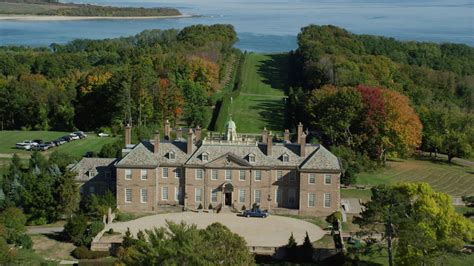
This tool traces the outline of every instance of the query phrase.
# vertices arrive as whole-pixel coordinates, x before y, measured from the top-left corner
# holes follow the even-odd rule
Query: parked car
[[[102,132],[97,135],[100,137],[107,137],[110,135],[106,133],[102,133]]]
[[[85,138],[88,136],[82,131],[78,131],[71,133],[77,136],[81,139]]]
[[[72,139],[70,140],[77,140],[81,138],[77,135],[73,133],[72,133],[70,135],[69,133],[69,137]]]
[[[33,147],[38,145],[39,144],[31,140],[24,140],[23,142],[17,143],[15,144],[16,148],[21,149],[29,150]]]
[[[43,143],[50,146],[50,148],[53,147],[57,146],[55,142],[53,141],[50,141]]]
[[[248,217],[246,218],[252,217],[256,217],[265,218],[269,216],[268,212],[260,210],[261,209],[257,209],[255,210],[247,210],[243,212],[243,216]]]
[[[67,142],[63,139],[61,138],[59,138],[53,141],[53,144],[54,142],[56,146],[62,145],[63,144]]]
[[[32,146],[32,150],[43,151],[45,151],[49,149],[50,147],[51,149],[51,146],[47,144],[41,144],[37,145],[33,147]]]
[[[32,141],[38,144],[43,144],[43,140],[41,139],[36,139],[32,140]]]
[[[60,138],[66,142],[68,142],[72,141],[72,138],[70,136],[64,136]]]

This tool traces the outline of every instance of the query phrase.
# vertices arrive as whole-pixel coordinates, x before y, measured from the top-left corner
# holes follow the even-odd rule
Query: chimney
[[[265,126],[262,133],[262,141],[263,143],[267,143],[268,133],[267,129],[266,128]]]
[[[192,129],[190,127],[189,129],[187,139],[187,154],[190,155],[191,155],[191,154],[193,150],[193,140],[194,134]]]
[[[284,142],[286,143],[290,142],[290,134],[289,129],[285,129],[284,134]]]
[[[306,138],[306,134],[304,133],[303,132],[301,136],[300,134],[299,140],[300,138],[300,157],[305,157],[306,153],[305,155]]]
[[[182,128],[181,127],[177,129],[176,132],[176,139],[182,139]]]
[[[297,143],[300,144],[302,133],[303,135],[303,126],[301,122],[300,122],[297,127]]]
[[[160,132],[158,131],[155,132],[154,141],[154,152],[156,155],[159,151],[160,139]]]
[[[196,142],[201,140],[201,130],[200,126],[196,126],[198,127],[195,129],[195,138]]]
[[[125,142],[125,148],[126,146],[131,144],[131,128],[130,124],[127,124],[125,128],[124,136]]]
[[[170,124],[169,120],[167,120],[165,121],[164,130],[164,136],[166,140],[170,140]]]
[[[267,137],[267,156],[271,156],[272,155],[273,141],[273,136],[271,130],[269,134]]]

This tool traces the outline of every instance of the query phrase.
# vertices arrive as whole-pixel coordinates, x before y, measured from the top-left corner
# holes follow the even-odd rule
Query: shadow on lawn
[[[287,95],[288,77],[288,54],[273,54],[269,55],[269,59],[261,62],[261,65],[259,65],[257,71],[260,76],[264,78],[263,81],[264,83],[269,85],[273,88],[283,90]]]
[[[270,129],[282,131],[284,129],[279,127],[284,126],[285,118],[285,106],[283,100],[279,101],[265,99],[265,100],[253,99],[251,100],[258,103],[254,106],[250,107],[251,111],[258,111],[259,115],[261,116],[264,123]]]

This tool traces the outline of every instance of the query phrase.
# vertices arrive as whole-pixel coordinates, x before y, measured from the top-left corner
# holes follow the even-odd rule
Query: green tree
[[[79,205],[81,197],[78,185],[75,180],[76,174],[70,171],[66,171],[61,177],[59,181],[58,194],[58,201],[59,205],[58,207],[61,213],[65,214],[69,218],[79,209]]]
[[[452,130],[448,130],[442,142],[441,151],[445,153],[448,157],[448,163],[455,157],[469,157],[472,151],[472,147],[468,135],[464,132],[460,132]],[[472,129],[469,133],[473,133]]]
[[[86,246],[85,240],[87,236],[88,221],[86,217],[83,215],[78,215],[76,216],[68,219],[68,220],[64,227],[64,231],[63,232],[66,238],[77,246]]]
[[[6,241],[11,244],[16,243],[20,236],[26,233],[26,228],[25,226],[27,219],[26,217],[20,209],[11,207],[4,210],[0,215],[0,224],[4,225],[5,234],[4,232]]]

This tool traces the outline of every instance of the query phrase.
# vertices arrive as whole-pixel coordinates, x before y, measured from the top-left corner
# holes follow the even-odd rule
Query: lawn
[[[72,243],[64,242],[59,240],[57,235],[48,236],[40,234],[38,235],[33,235],[31,236],[33,243],[33,248],[34,252],[44,258],[59,260],[76,260],[71,254],[75,247]]]
[[[452,196],[459,196],[472,194],[474,190],[474,167],[460,166],[447,163],[443,161],[434,161],[419,159],[411,159],[406,161],[388,162],[388,167],[372,172],[365,172],[358,175],[357,180],[357,184],[364,184],[373,185],[394,183],[401,182],[425,182],[430,184],[435,190],[449,194]]]
[[[65,135],[67,135],[71,132],[43,131],[0,131],[0,154],[11,154],[16,153],[27,157],[31,153],[30,151],[20,150],[15,148],[15,143],[20,142],[24,140],[39,139],[46,141],[52,140]],[[54,151],[64,152],[72,155],[80,157],[87,151],[99,152],[104,144],[113,142],[117,140],[117,138],[110,137],[104,138],[100,138],[93,133],[89,133],[87,138],[73,141],[67,143],[44,152],[45,155],[48,155]]]
[[[358,198],[364,201],[369,201],[371,198],[372,193],[371,193],[370,189],[357,189],[347,188],[349,189],[340,188],[341,198]]]
[[[285,119],[285,94],[287,74],[287,55],[283,54],[268,55],[249,53],[245,58],[240,78],[242,83],[240,94],[232,99],[232,103],[222,110],[223,114],[230,113],[237,126],[237,131],[245,133],[261,133],[264,127],[270,130],[277,131],[283,131]],[[224,125],[215,125],[219,131],[222,131]]]

